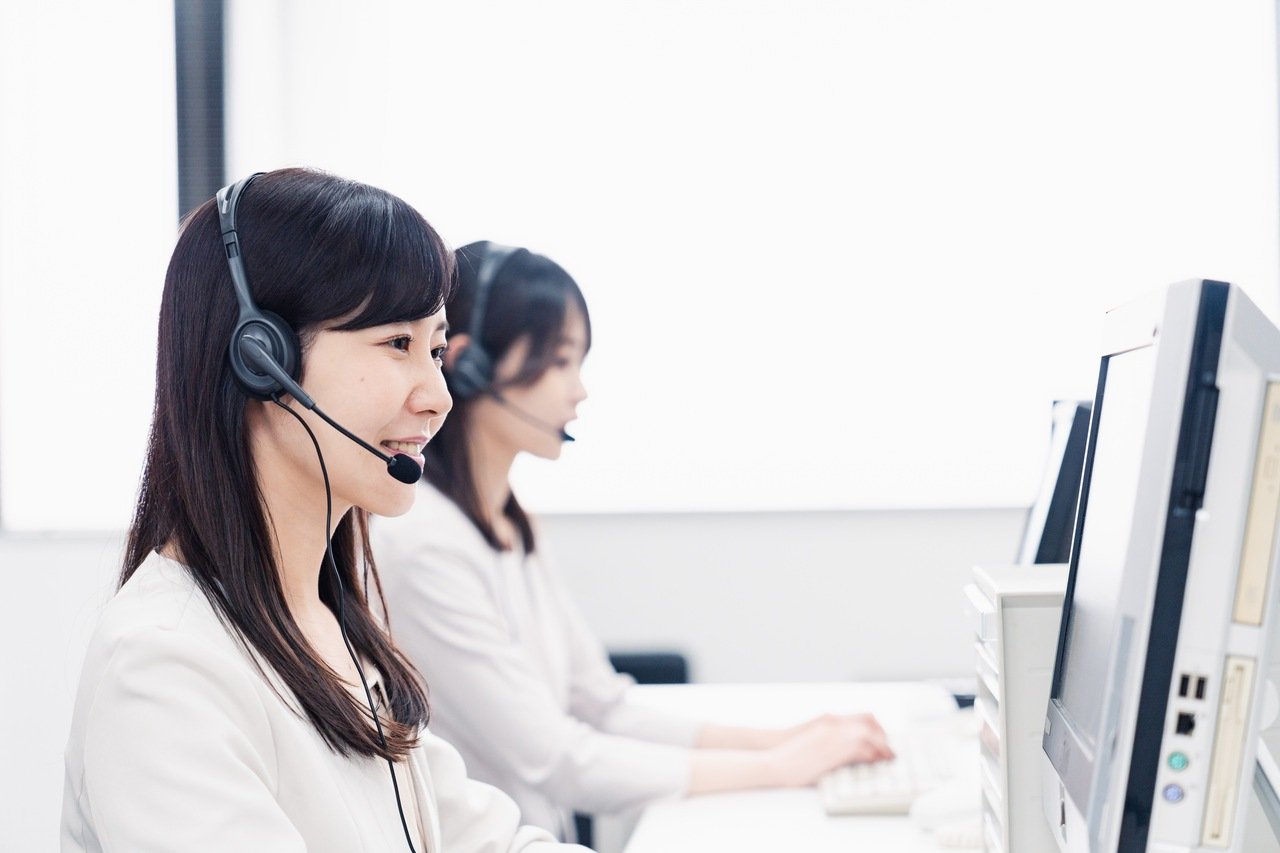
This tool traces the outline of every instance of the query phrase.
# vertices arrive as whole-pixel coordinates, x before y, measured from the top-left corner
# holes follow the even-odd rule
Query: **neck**
[[[483,424],[477,420],[472,422],[473,427],[468,445],[469,458],[478,498],[483,512],[491,525],[503,516],[503,510],[511,494],[509,475],[517,451],[501,442],[492,434],[483,428]]]
[[[345,514],[351,510],[351,505],[334,500],[329,530],[325,530],[326,495],[317,460],[310,461],[315,471],[299,472],[290,470],[280,454],[254,452],[260,490],[275,549],[274,555],[286,602],[295,620],[302,622],[311,614],[325,608],[319,596],[319,573],[328,568],[325,562],[326,536],[330,537]]]

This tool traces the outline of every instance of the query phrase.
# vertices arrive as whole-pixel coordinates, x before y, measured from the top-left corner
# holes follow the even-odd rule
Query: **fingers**
[[[853,720],[845,719],[833,728],[832,736],[844,745],[845,762],[867,763],[888,760],[895,757],[893,752],[882,729],[868,725],[864,720]]]
[[[888,743],[888,735],[872,714],[858,714],[838,719],[834,725],[844,727],[863,745],[865,757],[859,759],[865,761],[875,761],[892,759],[895,755]]]
[[[874,715],[867,713],[855,715],[856,718],[861,720],[869,727],[883,736],[885,733],[884,729]]]
[[[816,776],[812,775],[843,764],[878,762],[895,758],[895,754],[889,744],[887,734],[873,714],[826,714],[812,719],[798,727],[796,735],[790,742],[793,748],[807,757],[802,763],[813,762],[811,772],[803,775],[803,784],[809,784]]]
[[[866,757],[862,760],[871,762],[894,759],[895,755],[888,742],[883,730],[875,731],[868,730],[863,736],[863,741],[866,751]]]
[[[888,735],[878,721],[868,715],[869,719],[864,723],[867,727],[868,737],[875,745],[877,749],[877,760],[887,760],[892,759],[896,756],[888,742]]]

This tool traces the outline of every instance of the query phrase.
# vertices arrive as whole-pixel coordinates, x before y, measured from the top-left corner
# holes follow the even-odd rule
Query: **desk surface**
[[[653,804],[644,811],[626,848],[626,853],[680,853],[711,850],[766,851],[889,851],[896,853],[933,853],[945,849],[903,816],[826,816],[815,789],[778,789],[704,795]],[[955,704],[948,692],[936,684],[898,683],[763,685],[647,685],[634,688],[633,701],[678,713],[729,724],[770,726],[794,724],[823,712],[874,712],[888,731],[916,722],[955,712]]]

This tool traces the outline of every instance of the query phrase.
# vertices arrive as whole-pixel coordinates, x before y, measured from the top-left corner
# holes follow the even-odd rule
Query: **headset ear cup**
[[[242,349],[248,340],[256,341],[289,376],[298,380],[301,360],[299,341],[292,328],[281,318],[272,312],[258,311],[256,316],[252,316],[239,322],[234,331],[229,349],[229,357],[232,373],[239,385],[250,396],[263,401],[285,390],[272,376],[259,373],[246,363]]]
[[[455,399],[466,400],[479,396],[491,386],[493,378],[493,369],[492,360],[484,349],[477,343],[471,342],[457,356],[451,370],[446,373],[446,380],[450,393]]]
[[[492,357],[480,344],[489,292],[499,274],[512,256],[522,250],[486,241],[481,246],[475,282],[475,294],[470,321],[467,328],[468,342],[455,357],[452,368],[446,372],[446,381],[451,395],[458,400],[472,399],[490,390],[494,379],[494,365]]]

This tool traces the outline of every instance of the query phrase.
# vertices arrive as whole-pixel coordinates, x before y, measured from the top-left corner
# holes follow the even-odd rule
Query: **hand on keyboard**
[[[899,752],[895,760],[870,764],[856,764],[840,767],[823,776],[819,785],[821,799],[825,810],[830,814],[905,814],[917,797],[956,776],[961,769],[970,765],[977,767],[976,739],[955,727],[953,722],[941,727],[926,726],[898,732],[893,741]],[[977,798],[976,780],[969,787]]]
[[[894,757],[883,729],[873,716],[861,714],[844,716],[828,715],[817,718],[796,728],[788,739],[774,749],[785,783],[792,786],[811,786],[825,773],[835,767],[848,764],[884,761]]]

